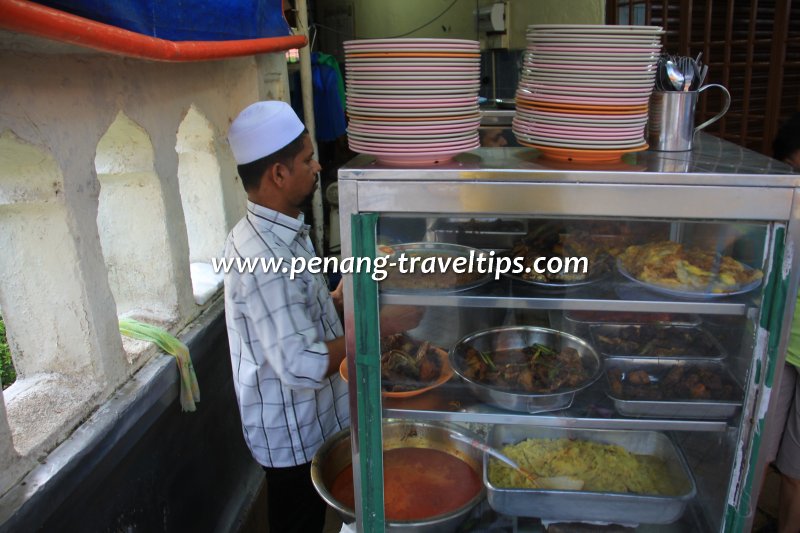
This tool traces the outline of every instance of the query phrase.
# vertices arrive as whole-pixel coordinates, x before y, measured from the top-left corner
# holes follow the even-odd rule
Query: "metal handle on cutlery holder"
[[[729,109],[731,101],[731,97],[729,91],[723,86],[719,84],[709,84],[699,88],[696,93],[701,93],[709,88],[715,87],[721,89],[725,96],[725,102],[722,110],[718,114],[696,127],[694,128],[694,134],[720,119]]]

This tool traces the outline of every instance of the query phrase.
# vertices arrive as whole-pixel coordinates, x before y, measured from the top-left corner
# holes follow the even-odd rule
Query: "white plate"
[[[542,114],[541,115],[520,113],[518,108],[516,118],[527,122],[534,121],[541,121],[554,124],[563,124],[567,125],[578,124],[589,124],[593,126],[613,128],[616,127],[637,126],[646,124],[648,118],[628,118],[632,115],[583,115],[575,113],[565,113],[558,117]]]
[[[438,132],[420,133],[416,133],[417,130],[411,129],[414,133],[404,134],[400,134],[401,129],[396,133],[383,132],[379,133],[372,132],[364,133],[356,131],[354,127],[348,127],[347,131],[347,135],[355,140],[363,142],[368,141],[374,141],[383,142],[390,141],[421,142],[444,141],[455,141],[471,139],[478,131],[478,127],[474,126],[466,129],[460,132],[453,133],[449,132],[445,133]]]
[[[403,101],[403,99],[389,100],[381,100],[361,98],[348,95],[347,100],[347,105],[359,107],[363,108],[395,110],[432,108],[439,109],[449,109],[453,107],[458,107],[460,108],[470,106],[477,110],[477,98],[457,98],[447,99],[429,100]]]
[[[402,113],[415,110],[425,112],[444,111],[448,112],[461,111],[476,112],[479,110],[477,99],[453,98],[453,103],[442,105],[434,101],[419,100],[418,102],[402,103],[393,104],[390,100],[384,104],[379,101],[367,101],[354,96],[348,95],[347,100],[347,108],[353,110],[379,111],[382,110],[393,113]]]
[[[645,66],[657,63],[660,54],[651,54],[633,55],[626,57],[617,57],[611,58],[607,57],[593,56],[586,54],[570,54],[566,53],[554,54],[547,54],[535,52],[527,52],[524,57],[524,64],[528,64],[536,62],[545,63],[589,63],[597,65],[626,67],[637,66]]]
[[[541,43],[529,43],[525,49],[530,52],[553,53],[582,53],[594,55],[600,55],[604,57],[613,57],[617,54],[628,55],[658,53],[661,51],[662,46],[657,43],[635,46],[631,46],[619,45],[611,46],[599,45],[595,43],[576,44],[570,43],[565,44]]]
[[[513,119],[520,121],[525,124],[542,124],[572,126],[580,126],[585,125],[594,128],[612,130],[621,128],[636,127],[644,127],[648,119],[638,119],[634,121],[620,122],[614,122],[602,121],[598,119],[593,120],[582,118],[555,118],[544,116],[540,116],[533,118],[526,115],[519,114]]]
[[[652,91],[652,86],[644,87],[627,87],[623,86],[613,87],[583,86],[577,85],[570,83],[560,83],[547,80],[526,80],[523,86],[522,82],[519,87],[531,92],[539,91],[558,92],[564,92],[571,91],[583,94],[598,94],[606,95],[615,94],[633,96],[640,96],[649,95]]]
[[[664,34],[663,28],[659,26],[639,25],[608,25],[604,24],[600,25],[582,24],[533,24],[527,26],[526,32],[531,33],[553,32],[558,33],[569,33],[592,34],[596,33],[605,34]]]
[[[644,45],[652,46],[661,45],[661,36],[608,35],[602,36],[597,35],[585,36],[577,34],[563,35],[537,34],[527,34],[527,40],[528,44],[573,45],[584,45],[592,43],[601,46],[617,46],[638,47]]]
[[[553,121],[546,119],[528,119],[518,116],[513,118],[514,123],[530,128],[534,127],[546,129],[555,128],[573,131],[577,131],[581,130],[590,131],[611,133],[615,132],[628,133],[637,131],[641,133],[646,121],[632,124],[622,124],[610,125],[600,124],[590,121],[578,122],[572,123]]]
[[[393,135],[414,136],[437,135],[443,136],[454,135],[461,135],[478,129],[481,121],[466,122],[461,124],[451,124],[428,126],[417,126],[416,123],[399,123],[395,126],[376,126],[359,122],[349,122],[347,130],[363,136],[372,135],[378,136],[381,135]]]
[[[372,88],[379,89],[394,88],[401,89],[436,88],[446,88],[446,86],[450,86],[454,88],[471,88],[480,87],[480,83],[478,80],[468,79],[466,80],[448,80],[447,83],[443,83],[439,80],[402,80],[377,80],[363,81],[359,80],[346,82],[346,87],[364,89]]]
[[[477,133],[477,128],[473,131],[455,135],[447,135],[443,134],[426,136],[422,135],[407,136],[397,135],[380,135],[374,134],[364,135],[348,130],[348,138],[361,142],[381,142],[392,143],[396,142],[406,144],[429,144],[436,141],[449,142],[474,140],[474,138]]]
[[[560,131],[556,132],[525,129],[517,126],[513,131],[535,138],[545,138],[554,139],[565,142],[609,143],[625,143],[631,141],[641,141],[644,137],[642,128],[636,133],[621,135],[612,135],[608,134],[600,136],[591,132],[566,132]]]
[[[469,81],[480,82],[480,77],[478,73],[454,74],[433,74],[427,75],[419,73],[409,73],[405,76],[398,73],[390,74],[365,74],[361,75],[352,73],[348,75],[348,80],[352,83],[376,81],[393,81],[398,80],[404,82],[411,82],[416,80],[425,81],[442,81],[446,82],[454,80],[459,81],[464,80]]]
[[[464,108],[446,109],[393,109],[389,110],[385,109],[373,109],[351,106],[347,106],[347,113],[351,116],[374,117],[385,117],[389,118],[394,117],[401,118],[406,117],[410,118],[419,117],[438,117],[465,116],[478,112],[478,106]]]
[[[556,72],[570,71],[587,72],[602,72],[614,75],[636,74],[640,75],[644,74],[655,73],[656,69],[656,61],[650,61],[638,63],[619,63],[609,64],[591,60],[572,60],[544,61],[536,59],[537,60],[523,61],[522,69],[545,70]]]
[[[392,45],[397,44],[422,44],[429,45],[431,44],[480,46],[478,41],[462,39],[434,38],[421,38],[415,37],[413,38],[383,38],[363,39],[349,40],[342,42],[345,47],[355,44],[355,45],[386,44]]]
[[[384,105],[386,106],[357,103],[348,100],[347,105],[347,110],[359,111],[382,112],[401,115],[410,112],[431,112],[444,111],[449,112],[458,111],[464,113],[475,113],[479,111],[477,103],[462,105],[441,105],[435,104],[427,105]]]
[[[533,72],[534,77],[539,74],[565,79],[575,78],[586,80],[596,79],[607,80],[631,80],[635,82],[643,82],[648,81],[653,82],[655,78],[655,69],[651,72],[635,72],[623,71],[617,72],[605,71],[601,73],[589,71],[585,69],[542,67],[531,67],[527,69]]]
[[[532,137],[538,137],[551,139],[555,141],[573,141],[605,143],[610,143],[614,142],[621,143],[643,139],[644,137],[644,128],[637,128],[636,131],[625,133],[594,133],[598,130],[591,131],[587,128],[585,131],[578,128],[569,131],[561,129],[547,129],[531,128],[515,123],[512,128],[515,132]]]
[[[428,47],[413,45],[415,46],[404,46],[400,47],[396,46],[364,47],[345,47],[345,57],[357,56],[359,54],[408,54],[424,53],[449,54],[476,54],[480,52],[479,47],[464,47],[460,48],[456,47]]]
[[[420,154],[437,153],[447,151],[465,151],[480,147],[476,134],[476,139],[468,142],[456,144],[438,143],[431,143],[426,146],[414,147],[390,144],[371,144],[359,143],[349,139],[349,144],[352,150],[362,153],[377,154]]]
[[[386,95],[401,97],[411,96],[415,95],[422,96],[426,95],[433,96],[437,95],[457,97],[469,97],[478,96],[479,86],[463,87],[444,86],[438,87],[379,87],[368,86],[364,87],[348,87],[346,93],[355,97],[364,96],[364,97]]]
[[[539,104],[546,105],[549,103],[596,106],[642,106],[648,104],[649,97],[636,97],[632,98],[622,97],[617,98],[611,97],[593,97],[584,95],[578,96],[543,94],[539,93],[535,94],[525,94],[519,91],[516,96],[518,103],[519,101],[533,105]]]
[[[398,64],[404,64],[410,66],[417,64],[423,65],[431,63],[440,63],[445,65],[460,64],[480,64],[480,57],[473,58],[451,57],[444,58],[440,57],[417,57],[413,58],[405,57],[391,57],[369,58],[360,57],[356,58],[346,58],[345,62],[345,66],[350,63],[369,64],[383,64],[387,63]]]
[[[451,96],[431,96],[419,95],[399,96],[375,95],[352,95],[348,94],[346,98],[359,105],[407,104],[405,105],[421,104],[454,105],[461,105],[474,104],[479,102],[479,98],[473,95]]]
[[[652,88],[654,83],[652,79],[644,79],[639,81],[627,79],[604,79],[600,77],[573,76],[569,77],[563,77],[558,75],[537,73],[535,74],[526,69],[522,74],[520,83],[531,84],[531,83],[557,85],[568,85],[576,88],[581,87],[618,88]]]
[[[622,73],[644,74],[649,73],[655,73],[656,69],[656,62],[620,64],[606,64],[590,60],[586,61],[544,61],[537,60],[533,61],[525,61],[522,68],[529,68],[554,69],[562,71],[596,72],[613,74]]]
[[[624,92],[617,90],[607,90],[591,89],[586,91],[574,90],[568,90],[557,88],[548,88],[527,86],[523,89],[534,97],[539,95],[550,96],[557,96],[586,97],[593,96],[603,98],[640,98],[649,99],[652,89],[640,90],[633,92],[628,91]]]
[[[433,64],[421,66],[420,65],[408,66],[386,65],[366,65],[352,64],[347,67],[348,75],[370,73],[377,74],[381,73],[384,74],[388,73],[402,75],[408,75],[405,73],[416,73],[423,74],[432,72],[437,73],[447,74],[451,73],[455,74],[480,73],[480,65],[439,65]]]
[[[369,102],[370,104],[389,103],[414,103],[419,100],[425,103],[429,102],[444,105],[473,103],[478,101],[478,97],[470,95],[456,96],[444,95],[436,96],[412,94],[401,96],[376,94],[374,95],[348,95],[348,97],[355,101]]]
[[[414,69],[418,69],[419,71],[435,69],[439,69],[461,71],[473,71],[480,68],[480,62],[473,61],[465,62],[451,62],[439,59],[440,60],[420,63],[407,60],[397,62],[371,61],[357,61],[344,64],[347,72],[364,71],[376,71],[380,70],[392,72],[401,70],[405,71]]]
[[[353,124],[359,124],[379,126],[396,126],[400,125],[415,126],[433,126],[446,127],[449,125],[456,125],[474,122],[476,118],[480,119],[480,114],[473,117],[456,118],[452,117],[445,117],[439,120],[428,119],[403,122],[401,121],[379,120],[360,120],[357,118],[353,118],[350,123]]]
[[[636,140],[626,141],[573,141],[545,136],[533,136],[514,130],[514,133],[518,139],[534,144],[538,144],[560,148],[589,149],[606,149],[604,150],[634,148],[643,145],[645,142],[643,137]]]
[[[420,88],[416,89],[408,88],[385,88],[381,89],[373,88],[347,88],[347,94],[362,96],[375,96],[379,95],[394,96],[401,96],[405,98],[415,96],[477,96],[479,91],[479,86],[474,88],[450,87],[435,89]]]
[[[618,65],[627,66],[631,64],[645,64],[656,63],[660,54],[658,52],[642,54],[618,55],[593,55],[581,52],[570,53],[568,52],[550,52],[528,51],[524,53],[524,62],[528,63],[536,61],[545,62],[574,62],[591,63],[601,65]]]

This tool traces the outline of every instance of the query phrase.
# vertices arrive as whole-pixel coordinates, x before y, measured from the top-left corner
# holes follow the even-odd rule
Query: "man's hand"
[[[380,335],[383,336],[404,332],[416,328],[419,324],[424,314],[424,307],[401,305],[388,305],[380,309]]]
[[[344,302],[343,285],[344,279],[342,278],[339,282],[335,290],[331,292],[331,296],[336,310],[340,317],[342,317],[344,312]]]

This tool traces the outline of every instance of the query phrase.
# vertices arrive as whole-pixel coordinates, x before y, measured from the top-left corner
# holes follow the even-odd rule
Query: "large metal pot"
[[[451,433],[462,433],[451,427],[434,423],[400,420],[392,420],[383,422],[383,436],[384,450],[413,447],[436,449],[450,454],[464,461],[480,476],[482,471],[482,452],[468,444],[449,438]],[[336,434],[326,441],[313,457],[311,469],[312,480],[316,490],[325,501],[336,510],[346,524],[355,522],[355,510],[345,506],[333,497],[329,489],[338,474],[352,463],[350,430],[346,429]],[[386,530],[409,532],[446,533],[454,531],[468,516],[470,512],[485,496],[485,488],[481,487],[479,493],[459,509],[423,520],[405,521],[386,521]]]

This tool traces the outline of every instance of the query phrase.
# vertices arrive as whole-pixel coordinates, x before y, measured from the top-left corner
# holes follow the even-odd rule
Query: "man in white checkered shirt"
[[[343,329],[339,315],[342,309],[341,285],[331,294],[323,275],[303,272],[291,280],[288,272],[239,272],[232,268],[225,276],[225,308],[234,383],[246,442],[256,460],[263,466],[267,476],[269,530],[278,533],[323,531],[326,505],[313,488],[310,475],[311,458],[326,439],[349,425],[347,386],[338,374],[338,367],[346,355]],[[288,104],[269,100],[248,106],[232,123],[228,137],[248,199],[246,216],[233,228],[225,243],[226,258],[282,258],[290,266],[293,257],[303,257],[307,262],[315,253],[300,208],[315,190],[320,166],[314,159],[313,147],[305,127]],[[418,323],[420,315],[417,311],[381,318],[381,331],[385,334],[410,329]]]

